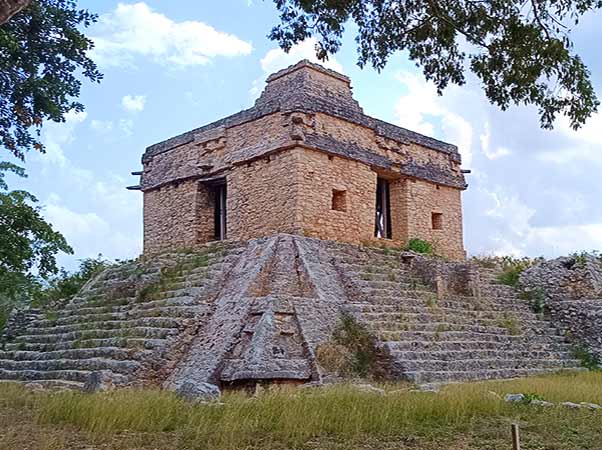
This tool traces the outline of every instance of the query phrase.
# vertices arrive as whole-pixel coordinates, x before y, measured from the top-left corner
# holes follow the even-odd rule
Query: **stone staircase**
[[[265,382],[317,382],[329,375],[316,362],[316,348],[330,340],[343,312],[349,312],[374,333],[387,358],[390,377],[424,383],[518,377],[579,368],[581,362],[572,358],[572,346],[549,319],[533,313],[527,301],[518,298],[513,288],[496,283],[496,272],[469,265],[413,256],[399,251],[362,247],[291,235],[277,235],[244,243],[216,242],[190,253],[176,252],[112,267],[88,283],[74,298],[46,311],[31,309],[15,314],[0,339],[0,381],[17,381],[50,387],[97,389],[109,386],[162,386],[180,393],[200,391],[209,385],[225,388]]]
[[[149,374],[157,374],[168,361],[175,335],[181,337],[186,329],[202,326],[202,318],[210,314],[212,300],[218,293],[224,276],[237,259],[243,248],[240,244],[213,244],[198,253],[166,254],[144,263],[129,263],[107,270],[94,279],[75,297],[59,309],[46,311],[31,310],[26,320],[12,336],[0,341],[0,380],[32,382],[40,385],[79,388],[89,381],[92,372],[100,372],[117,385],[126,385],[150,378]]]
[[[347,280],[350,302],[347,309],[375,333],[390,359],[390,369],[394,377],[407,379],[418,383],[518,377],[579,368],[581,362],[572,358],[570,344],[549,321],[531,311],[527,302],[518,298],[513,288],[496,283],[496,272],[489,270],[480,270],[479,296],[451,294],[438,295],[435,288],[427,286],[413,273],[411,263],[403,264],[400,252],[365,249],[360,252],[335,251],[334,261]]]

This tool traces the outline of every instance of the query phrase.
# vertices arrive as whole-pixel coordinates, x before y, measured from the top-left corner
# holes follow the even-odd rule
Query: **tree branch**
[[[0,0],[0,25],[2,25],[11,19],[15,15],[28,6],[31,2],[31,0]]]

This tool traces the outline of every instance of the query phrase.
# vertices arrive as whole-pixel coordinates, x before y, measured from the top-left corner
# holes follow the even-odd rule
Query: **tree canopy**
[[[294,45],[310,37],[317,38],[317,55],[321,60],[337,52],[340,48],[345,27],[352,21],[357,27],[356,40],[359,66],[371,65],[381,71],[396,51],[405,51],[422,70],[426,79],[432,81],[440,94],[450,83],[462,85],[466,82],[466,71],[470,70],[479,78],[488,100],[505,111],[511,104],[529,104],[537,106],[542,127],[551,129],[558,114],[567,116],[572,127],[577,129],[596,111],[599,104],[590,79],[590,73],[580,57],[574,52],[570,34],[571,29],[587,11],[602,8],[602,0],[327,0],[274,0],[279,11],[281,23],[273,28],[269,36],[287,51]]]
[[[46,119],[61,123],[69,110],[82,111],[85,107],[77,101],[81,86],[80,76],[94,82],[101,81],[102,75],[86,53],[93,48],[93,42],[79,30],[83,27],[89,27],[98,17],[86,10],[79,10],[74,0],[34,0],[26,7],[0,26],[0,143],[14,155],[23,160],[26,151],[33,148],[43,152],[44,148],[40,138],[41,127]]]
[[[34,275],[47,278],[58,272],[55,255],[60,251],[68,253],[73,252],[63,236],[58,232],[54,231],[52,227],[41,215],[39,207],[35,206],[37,199],[29,193],[21,190],[10,191],[5,180],[5,173],[9,171],[21,176],[25,176],[23,169],[10,163],[0,161],[0,296],[13,298],[21,294],[20,290],[29,285],[31,280]]]

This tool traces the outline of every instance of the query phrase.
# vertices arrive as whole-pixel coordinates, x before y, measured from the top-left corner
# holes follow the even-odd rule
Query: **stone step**
[[[354,312],[356,312],[362,315],[366,315],[370,313],[377,314],[402,314],[407,315],[411,314],[418,315],[447,316],[453,316],[462,315],[467,317],[480,318],[502,318],[505,311],[489,310],[464,310],[456,308],[439,307],[430,307],[413,302],[393,304],[374,305],[363,302],[361,303],[348,303],[345,307]],[[538,320],[538,315],[532,312],[510,310],[511,316],[519,320]]]
[[[78,341],[62,341],[51,343],[36,343],[14,342],[4,344],[4,351],[28,351],[45,352],[78,349],[86,349],[110,347],[115,347],[142,350],[146,349],[151,350],[161,348],[166,344],[166,339],[125,338],[119,337],[113,337],[101,339],[89,339]]]
[[[0,368],[9,371],[68,371],[72,370],[79,371],[92,371],[109,370],[114,373],[129,374],[140,368],[140,363],[132,360],[115,360],[103,358],[90,358],[86,359],[64,359],[42,360],[16,361],[14,360],[0,359]]]
[[[47,390],[83,390],[84,386],[83,382],[70,381],[57,379],[37,380],[24,381],[18,380],[4,380],[0,379],[0,384],[15,384],[13,383],[24,384],[29,387],[33,387],[38,386],[42,389]]]
[[[554,369],[545,369],[524,368],[520,369],[496,369],[473,371],[423,371],[405,372],[403,375],[404,378],[419,384],[441,382],[451,382],[495,379],[502,379],[524,377],[544,375],[561,371],[558,368]],[[580,371],[580,368],[567,368],[562,371]]]
[[[449,331],[460,331],[480,333],[507,334],[514,330],[505,327],[498,322],[492,322],[491,324],[485,325],[470,323],[459,324],[447,321],[438,321],[427,323],[421,323],[406,321],[393,322],[391,321],[367,321],[366,324],[370,329],[381,332],[410,331],[438,333]],[[523,334],[530,335],[534,334],[541,335],[559,335],[559,331],[546,323],[532,323],[534,324],[517,323],[517,330]]]
[[[82,322],[85,323],[110,321],[117,320],[140,319],[144,318],[161,317],[181,318],[183,319],[195,317],[199,315],[203,315],[207,310],[207,305],[198,305],[196,306],[173,306],[139,309],[135,308],[120,312],[109,312],[94,314],[71,315],[63,317],[60,316],[60,311],[58,318],[54,320],[50,320],[45,318],[32,321],[32,326],[44,327],[69,325]]]
[[[571,359],[571,353],[566,351],[516,350],[510,349],[505,350],[489,349],[473,349],[469,350],[431,351],[409,351],[405,350],[401,351],[391,351],[390,354],[393,359],[402,363],[415,360],[419,361],[424,360],[453,361],[465,360],[518,359],[552,360],[557,359]]]
[[[462,311],[481,311],[485,310],[490,311],[511,312],[518,311],[527,313],[532,312],[530,306],[525,302],[521,301],[505,302],[479,301],[473,298],[470,302],[459,298],[446,298],[441,300],[437,298],[435,293],[427,291],[401,291],[396,294],[388,294],[378,293],[374,295],[368,295],[367,293],[363,299],[363,303],[380,306],[395,306],[399,305],[408,306],[420,306],[432,308],[447,308]]]
[[[71,316],[80,316],[96,314],[116,313],[127,312],[134,309],[138,311],[146,309],[169,307],[199,306],[205,304],[197,299],[190,297],[178,297],[176,298],[161,300],[152,300],[144,302],[132,302],[131,299],[121,305],[94,306],[90,307],[87,306],[76,309],[64,310],[59,313],[59,318]]]
[[[487,332],[481,333],[458,331],[446,331],[438,333],[431,332],[409,331],[381,331],[377,334],[385,341],[426,341],[430,340],[435,341],[480,341],[505,342],[510,342],[523,341],[527,338],[530,343],[538,343],[552,341],[561,342],[565,342],[565,337],[556,335],[549,336],[531,335],[516,335],[488,333]]]
[[[17,350],[7,351],[0,351],[0,359],[9,359],[17,361],[24,361],[60,359],[78,359],[101,358],[108,358],[114,360],[130,360],[134,358],[138,359],[147,355],[151,352],[147,350],[136,350],[128,348],[112,347],[95,347],[93,348],[83,348],[49,351],[21,351]]]
[[[534,359],[530,358],[512,359],[474,359],[457,360],[453,361],[428,359],[429,360],[415,360],[393,361],[393,370],[403,372],[401,373],[422,371],[425,372],[448,372],[471,371],[477,372],[485,370],[526,369],[557,369],[579,367],[580,363],[578,360],[568,359]]]
[[[434,290],[426,286],[418,284],[407,279],[402,279],[393,281],[386,279],[385,280],[373,279],[368,278],[371,274],[365,274],[366,278],[354,279],[354,283],[364,292],[372,291],[376,292],[380,291],[385,292],[392,292],[414,290],[421,290],[431,292]]]
[[[174,329],[182,326],[183,319],[165,317],[147,317],[138,319],[130,319],[106,321],[97,321],[93,322],[81,321],[77,323],[66,325],[43,327],[37,326],[29,327],[24,330],[24,335],[47,335],[60,334],[64,335],[76,332],[85,332],[91,330],[130,330],[134,328],[161,328]]]
[[[466,315],[461,311],[445,314],[434,311],[427,310],[427,312],[402,312],[382,313],[374,312],[364,313],[360,316],[362,321],[367,324],[377,323],[385,326],[397,324],[417,324],[446,323],[457,325],[470,325],[488,327],[498,327],[500,323],[510,318],[514,319],[520,325],[526,328],[539,329],[547,329],[556,333],[558,330],[551,325],[549,321],[544,320],[537,316],[534,318],[530,316],[524,317],[515,314],[505,316],[497,312],[488,314],[470,315]]]
[[[58,380],[73,381],[81,383],[85,383],[91,373],[90,371],[80,370],[39,371],[33,370],[20,370],[14,371],[10,370],[0,369],[0,380],[24,381],[45,380]]]
[[[483,351],[488,350],[511,351],[527,351],[570,352],[571,348],[570,344],[551,340],[538,342],[518,342],[510,340],[506,342],[500,342],[488,340],[475,340],[470,341],[462,340],[432,341],[426,340],[404,341],[393,341],[383,342],[381,345],[391,353],[406,351],[419,352],[432,352],[465,351]]]
[[[95,329],[65,333],[38,335],[20,335],[15,338],[14,343],[49,343],[84,340],[121,337],[156,338],[162,339],[176,333],[179,329],[175,328],[133,327],[128,329],[118,330],[109,330]]]
[[[407,267],[403,265],[400,261],[388,262],[382,262],[366,263],[354,261],[346,261],[335,258],[334,265],[344,270],[345,273],[353,274],[354,273],[383,273],[385,274],[391,271],[398,271],[396,272],[410,277],[410,272]]]

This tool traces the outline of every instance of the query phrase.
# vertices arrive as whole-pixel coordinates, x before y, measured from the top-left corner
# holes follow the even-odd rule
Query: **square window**
[[[443,227],[443,215],[444,214],[440,213],[433,212],[431,216],[432,228],[432,229],[437,230],[441,230]]]
[[[333,189],[332,194],[332,204],[331,208],[332,210],[345,212],[347,209],[346,195],[347,191],[341,190]]]

